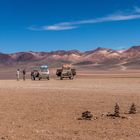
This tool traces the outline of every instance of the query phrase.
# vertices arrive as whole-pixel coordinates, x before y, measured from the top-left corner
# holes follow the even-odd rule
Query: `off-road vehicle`
[[[74,77],[76,74],[76,69],[72,69],[71,66],[67,65],[63,65],[61,69],[57,69],[56,73],[57,77],[59,77],[62,81],[63,79],[64,78],[74,79]]]
[[[37,68],[34,68],[31,72],[31,78],[32,80],[36,80],[36,78],[39,80],[43,79],[47,79],[50,80],[50,75],[49,70],[47,65],[43,65]]]

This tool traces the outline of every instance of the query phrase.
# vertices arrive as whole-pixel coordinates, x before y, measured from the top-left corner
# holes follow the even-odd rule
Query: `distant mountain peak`
[[[126,51],[135,51],[133,50],[137,51],[140,51],[140,46],[133,46]]]
[[[112,50],[112,49],[100,47],[98,47],[94,50],[96,51],[105,50]]]
[[[0,64],[6,65],[8,63],[17,65],[20,61],[20,64],[24,63],[24,64],[28,63],[33,65],[33,63],[44,64],[42,63],[47,63],[51,65],[56,65],[64,63],[80,64],[80,66],[85,65],[102,66],[109,67],[125,65],[139,65],[140,57],[140,46],[134,46],[126,50],[121,50],[119,51],[108,48],[103,48],[99,47],[93,50],[82,52],[81,52],[78,50],[60,50],[48,52],[36,52],[32,51],[26,52],[20,52],[9,54],[0,53]]]

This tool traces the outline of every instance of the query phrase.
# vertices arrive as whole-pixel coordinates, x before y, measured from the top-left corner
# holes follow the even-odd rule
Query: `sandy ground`
[[[140,74],[122,75],[107,75],[103,74],[105,75],[79,76],[73,80],[64,80],[52,79],[49,81],[33,81],[29,80],[25,81],[7,80],[1,80],[0,83],[0,140],[139,140],[140,138]],[[123,119],[119,118],[113,119],[100,116],[104,113],[113,112],[113,108],[116,102],[118,102],[120,106],[121,115],[127,116],[127,119]],[[98,118],[95,120],[78,120],[82,112],[88,110],[92,112],[94,117]],[[136,104],[138,113],[134,115],[124,114],[124,112],[128,112],[129,107],[133,102]]]

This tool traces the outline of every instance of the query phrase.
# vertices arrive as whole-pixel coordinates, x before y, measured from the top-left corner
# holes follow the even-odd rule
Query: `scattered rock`
[[[8,140],[8,136],[4,136],[6,137],[0,137],[0,140]]]
[[[125,119],[130,119],[126,116],[120,116],[120,118]]]
[[[83,111],[81,118],[78,118],[78,120],[91,120],[93,117],[92,113],[89,111],[85,111],[84,113]]]
[[[94,120],[97,120],[98,118],[99,117],[94,117]]]
[[[93,116],[91,112],[90,111],[86,111],[82,113],[82,117],[83,119],[87,119],[90,120]]]
[[[82,120],[82,118],[78,118],[77,120]]]
[[[111,112],[105,113],[104,113],[100,116],[103,117],[111,117],[113,119],[117,118],[126,119],[133,119],[130,117],[120,115],[120,107],[118,103],[116,103],[114,107],[114,113],[109,113]],[[81,117],[77,119],[80,120],[91,120],[93,118],[95,120],[99,119],[97,118],[99,117],[93,117],[92,113],[90,111],[87,111],[83,112]],[[123,113],[126,114],[136,114],[137,110],[136,112],[136,107],[134,103],[133,103],[130,108],[129,113]]]

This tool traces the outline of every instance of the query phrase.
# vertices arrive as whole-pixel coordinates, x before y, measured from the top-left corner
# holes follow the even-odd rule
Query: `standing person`
[[[25,82],[26,78],[26,72],[25,68],[22,72],[23,79]]]
[[[20,77],[20,70],[18,68],[16,73],[17,81],[19,81]]]

